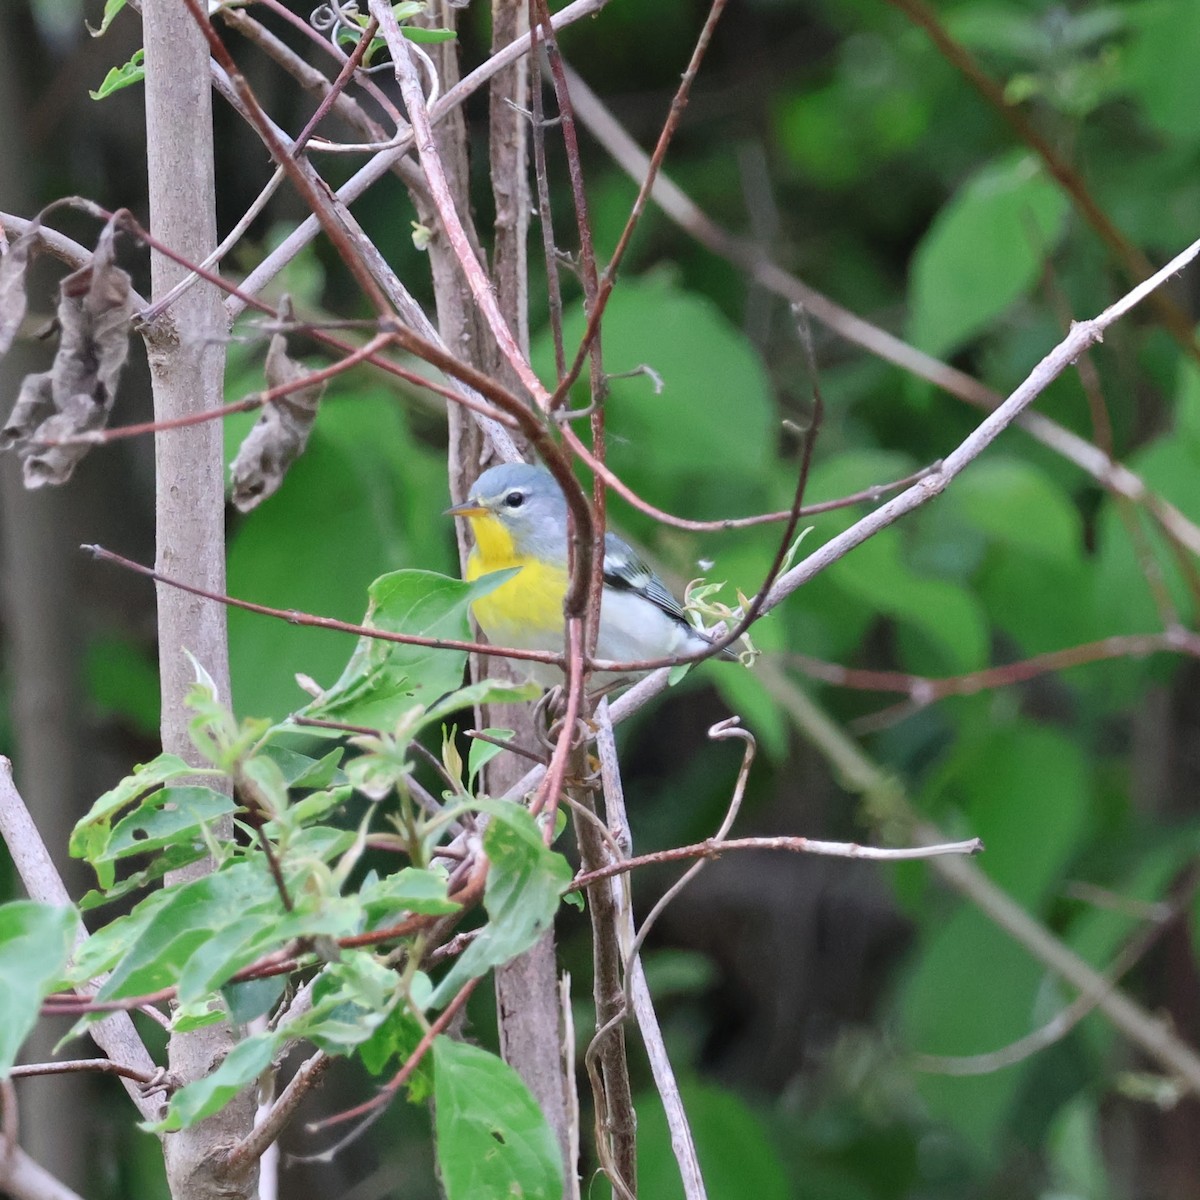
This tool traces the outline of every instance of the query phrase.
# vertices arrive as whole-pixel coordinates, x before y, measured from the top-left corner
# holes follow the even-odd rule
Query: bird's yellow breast
[[[519,568],[518,573],[472,603],[472,613],[492,643],[523,648],[561,650],[563,639],[563,603],[568,575],[562,565],[548,564],[518,553],[508,530],[493,516],[485,513],[469,516],[476,544],[468,560],[465,577],[471,582],[483,575],[510,568]]]

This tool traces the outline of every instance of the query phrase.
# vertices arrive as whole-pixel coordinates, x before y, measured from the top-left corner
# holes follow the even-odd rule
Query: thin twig
[[[1200,1055],[1167,1024],[1130,999],[1049,930],[978,867],[961,856],[947,855],[932,860],[932,869],[1039,962],[1078,991],[1098,998],[1095,1004],[1117,1030],[1182,1081],[1192,1093],[1200,1097]],[[759,671],[765,685],[797,727],[829,761],[847,790],[868,797],[887,796],[888,811],[912,826],[912,835],[921,842],[942,842],[941,832],[918,817],[895,779],[873,762],[805,692],[767,662]]]
[[[255,94],[202,7],[201,0],[182,0],[208,42],[213,61],[225,75],[242,114],[250,124],[307,205],[320,221],[324,231],[365,297],[378,314],[388,314],[391,310],[388,301],[337,216],[329,198],[329,188],[306,160],[296,157],[262,107]],[[218,90],[225,91],[219,74],[217,80]]]
[[[160,421],[153,421],[101,430],[64,438],[41,441],[37,445],[58,446],[80,443],[100,444],[192,426],[269,405],[293,393],[329,380],[366,361],[371,360],[394,339],[391,333],[378,334],[361,347],[329,366],[307,373],[301,377],[252,394],[238,401],[209,410]]]
[[[763,256],[760,247],[720,226],[663,173],[659,174],[651,195],[667,217],[712,252],[747,273],[760,286],[790,302],[800,304],[810,314],[851,343],[954,396],[986,412],[998,406],[1004,397],[969,375],[930,356],[838,304]],[[1100,448],[1038,412],[1024,412],[1015,423],[1028,434],[1087,473],[1105,489],[1149,508],[1169,536],[1200,556],[1200,527],[1147,487],[1145,481],[1123,464],[1113,462]],[[567,68],[578,117],[634,181],[643,179],[649,159],[585,82]]]
[[[973,1055],[949,1056],[916,1053],[907,1056],[906,1061],[918,1071],[957,1076],[969,1076],[987,1074],[1021,1062],[1062,1039],[1099,1005],[1102,995],[1084,990],[1077,998],[1037,1029],[997,1050]],[[1200,883],[1200,872],[1193,870],[1173,901],[1156,907],[1166,909],[1125,945],[1103,974],[1110,990],[1115,988],[1120,979],[1139,962],[1179,916]]]
[[[225,605],[299,625],[321,628],[387,641],[440,649],[455,650],[562,665],[562,656],[547,652],[492,646],[476,642],[426,637],[421,635],[398,633],[291,610],[280,609],[258,604],[182,582],[97,545],[83,545],[82,549],[101,560],[109,562],[156,581]]]
[[[686,846],[671,848],[624,860],[578,875],[565,890],[569,891],[582,890],[598,880],[624,874],[642,867],[692,859],[715,860],[727,852],[752,851],[782,851],[833,857],[895,862],[927,859],[949,855],[972,856],[983,852],[984,846],[980,838],[907,847],[887,848],[854,843],[832,842],[798,836],[779,836],[775,837],[750,837],[730,839],[711,838]]]
[[[327,1128],[366,1116],[386,1106],[413,1074],[439,1034],[443,1033],[463,1006],[482,977],[478,976],[467,981],[460,989],[434,1021],[410,1054],[403,1066],[374,1098],[352,1108],[308,1125],[305,1130],[310,1133],[317,1133]]]
[[[445,234],[454,250],[474,299],[504,357],[530,395],[544,408],[550,395],[537,378],[499,309],[493,289],[482,266],[476,257],[461,221],[437,148],[418,70],[414,62],[411,43],[404,37],[394,13],[385,0],[369,0],[371,12],[376,18],[393,59],[397,79],[413,131],[416,149],[425,173]]]
[[[1014,663],[938,679],[892,671],[851,668],[798,653],[788,654],[787,659],[811,677],[837,686],[861,690],[903,693],[921,708],[947,696],[970,695],[989,689],[1014,685],[1042,675],[1097,662],[1121,658],[1140,658],[1159,653],[1182,654],[1200,659],[1200,635],[1182,627],[1175,627],[1162,633],[1135,635],[1120,635],[1045,653]]]
[[[368,19],[350,55],[346,60],[329,90],[308,122],[295,140],[292,152],[295,156],[302,153],[313,133],[326,116],[362,61],[378,29],[377,22],[373,19]]]
[[[728,0],[713,0],[676,93],[653,154],[650,158],[635,201],[612,257],[603,274],[594,308],[588,315],[588,323],[575,360],[565,376],[558,383],[551,406],[556,406],[561,396],[568,391],[576,378],[589,351],[591,341],[597,334],[606,305],[614,287],[618,270],[654,186],[658,173],[687,104],[691,88]]]
[[[61,1074],[89,1073],[112,1074],[148,1086],[161,1081],[162,1071],[149,1072],[106,1058],[51,1061],[13,1066],[9,1072],[10,1078],[36,1077]]]
[[[430,121],[435,124],[459,106],[498,72],[529,51],[532,36],[526,34],[494,54],[452,88],[448,89],[430,110]],[[247,293],[261,291],[321,230],[318,218],[314,215],[304,220],[242,283]],[[345,205],[357,199],[412,149],[412,141],[403,141],[376,155],[334,194]],[[605,6],[609,0],[576,0],[553,15],[554,27],[559,29],[593,15]],[[236,307],[230,306],[230,316],[238,315]]]
[[[686,1200],[708,1200],[694,1140],[680,1090],[671,1065],[640,957],[635,953],[629,957],[626,991],[650,1064],[656,1088],[662,1102]],[[632,848],[632,834],[626,809],[615,735],[608,702],[605,698],[596,709],[597,732],[596,744],[600,765],[606,816],[627,857]],[[623,948],[631,949],[635,934],[628,876],[611,879],[609,885],[618,901],[623,921],[620,931]]]

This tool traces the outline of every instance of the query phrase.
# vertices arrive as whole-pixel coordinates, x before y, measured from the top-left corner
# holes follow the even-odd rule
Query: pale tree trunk
[[[200,262],[216,245],[215,199],[209,54],[205,39],[182,0],[146,0],[143,13],[146,66],[147,149],[152,233],[190,261]],[[163,573],[217,592],[225,591],[222,429],[218,421],[156,434],[156,564]],[[162,421],[217,406],[221,403],[226,325],[217,289],[197,283],[147,333],[156,419]],[[159,584],[157,594],[163,749],[197,762],[187,734],[188,711],[183,701],[195,675],[185,651],[189,651],[212,677],[223,700],[230,700],[225,611],[220,605]],[[164,1136],[164,1153],[173,1200],[248,1199],[256,1194],[256,1168],[234,1180],[221,1171],[223,1152],[249,1133],[254,1113],[254,1096],[249,1090],[215,1116],[191,1128]],[[169,1069],[185,1082],[208,1074],[234,1045],[233,1030],[222,1024],[170,1038]],[[157,252],[152,255],[153,296],[157,299],[185,273],[181,267]]]

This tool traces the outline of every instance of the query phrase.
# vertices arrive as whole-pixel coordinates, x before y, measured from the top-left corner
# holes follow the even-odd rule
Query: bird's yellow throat
[[[472,610],[477,621],[495,644],[561,649],[563,622],[563,601],[567,579],[565,566],[540,562],[534,558],[519,554],[506,527],[489,512],[467,514],[476,543],[467,563],[466,578],[471,581],[489,573],[515,567],[522,568],[519,573],[473,603]]]
[[[469,520],[476,545],[468,564],[467,577],[472,580],[483,574],[525,564],[526,560],[516,554],[513,540],[507,528],[491,512],[483,511],[469,514]]]

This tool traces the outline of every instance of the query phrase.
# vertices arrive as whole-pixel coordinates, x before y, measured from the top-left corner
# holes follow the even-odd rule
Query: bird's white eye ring
[[[515,490],[509,492],[504,498],[503,504],[508,507],[513,509],[518,508],[524,503],[525,497],[524,493],[520,491]]]

